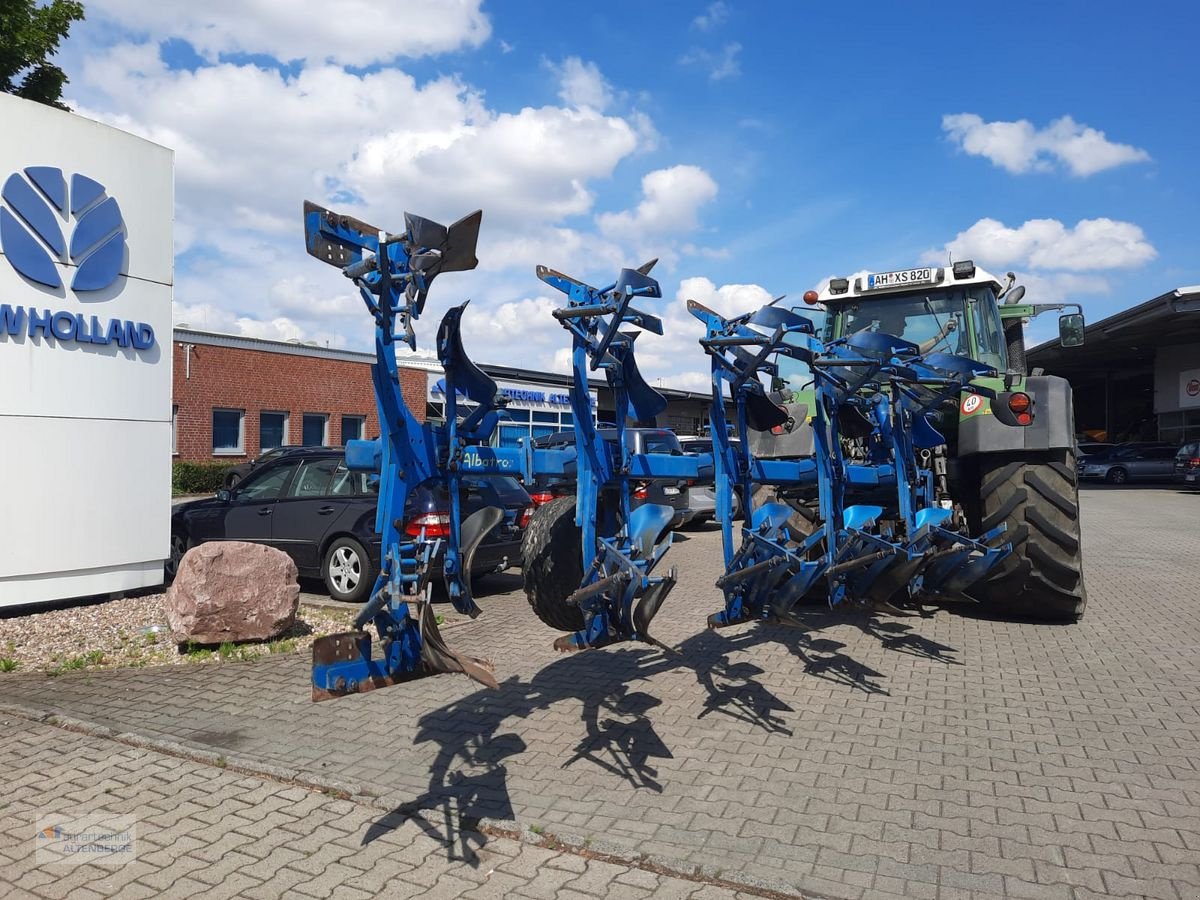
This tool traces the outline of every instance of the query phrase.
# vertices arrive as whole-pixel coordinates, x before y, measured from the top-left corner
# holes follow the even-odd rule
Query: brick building
[[[265,340],[176,328],[174,333],[173,450],[176,461],[240,463],[278,445],[342,445],[347,439],[377,436],[379,429],[370,372],[373,355],[288,342]],[[424,421],[427,378],[425,370],[400,369],[404,398],[418,419]]]
[[[282,445],[343,445],[348,439],[377,437],[379,430],[370,370],[375,354],[201,331],[176,326],[173,343],[173,453],[175,461],[240,463]],[[509,398],[508,415],[493,437],[493,443],[515,447],[523,436],[536,437],[572,426],[568,376],[484,363],[480,367],[496,380],[498,388]],[[400,375],[404,400],[419,421],[440,421],[444,413],[444,375],[436,360],[420,357],[401,360]],[[661,388],[669,406],[658,422],[683,434],[696,432],[707,420],[709,394]],[[615,405],[604,379],[593,379],[591,395],[600,421],[611,421]]]

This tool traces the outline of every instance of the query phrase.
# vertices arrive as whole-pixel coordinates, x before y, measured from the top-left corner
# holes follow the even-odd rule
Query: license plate
[[[912,285],[931,284],[934,280],[934,274],[937,270],[931,267],[871,274],[867,276],[866,290],[871,290]]]
[[[680,494],[680,488],[673,486],[664,486],[664,494],[668,496],[672,496]]]

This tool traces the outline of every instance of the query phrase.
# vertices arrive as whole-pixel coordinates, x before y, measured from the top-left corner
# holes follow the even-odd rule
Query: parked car
[[[1101,480],[1111,484],[1122,484],[1133,481],[1171,480],[1175,473],[1176,449],[1168,446],[1149,446],[1127,445],[1118,448],[1103,456],[1085,457],[1079,461],[1078,472],[1080,479]]]
[[[214,497],[185,503],[174,508],[171,521],[171,557],[167,564],[167,578],[172,578],[184,553],[191,547],[213,540],[243,540],[275,547],[290,554],[302,576],[322,578],[332,598],[353,602],[363,600],[372,588],[379,569],[381,540],[374,530],[379,485],[374,475],[347,469],[341,449],[291,448],[257,467],[232,490],[223,490]],[[475,552],[473,576],[503,570],[519,563],[521,540],[532,509],[532,500],[516,480],[507,477],[464,479],[462,518],[484,506],[501,506],[506,515]],[[422,485],[410,494],[405,513],[405,533],[416,537],[424,527],[427,538],[447,536],[449,524],[449,495],[441,486]],[[440,575],[440,558],[433,568]]]
[[[1077,444],[1077,457],[1082,458],[1086,456],[1094,456],[1103,455],[1116,449],[1116,445],[1111,443],[1091,441],[1082,441]]]
[[[690,489],[690,505],[694,513],[693,522],[702,522],[715,519],[716,509],[715,482],[711,479],[699,479]],[[712,452],[712,438],[703,436],[679,436],[680,443],[685,453],[692,454],[708,454]],[[732,512],[735,520],[741,516],[742,503],[741,490],[735,485],[732,497]],[[739,443],[738,438],[732,438],[733,443]]]
[[[227,489],[232,489],[258,467],[278,459],[287,454],[310,449],[324,449],[335,450],[340,448],[324,447],[306,447],[287,445],[267,450],[255,459],[230,468],[225,475],[224,484]]]
[[[1200,442],[1192,442],[1182,446],[1177,452],[1174,461],[1174,471],[1176,480],[1190,486],[1200,487]]]
[[[631,494],[631,504],[634,508],[646,503],[671,506],[675,511],[669,527],[677,528],[690,522],[694,515],[690,505],[689,484],[687,479],[673,480],[650,480],[635,483]],[[675,434],[669,430],[654,428],[626,428],[627,447],[635,454],[660,453],[682,455],[683,451]],[[539,476],[536,483],[530,487],[530,494],[539,505],[555,497],[575,493],[574,477],[557,477]],[[534,446],[541,449],[561,448],[575,445],[575,432],[562,431],[535,439]],[[616,443],[616,429],[601,427],[597,431],[605,441]]]

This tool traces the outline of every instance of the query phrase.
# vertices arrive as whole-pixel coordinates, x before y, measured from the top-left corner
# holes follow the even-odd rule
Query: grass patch
[[[6,657],[0,657],[0,673],[15,672],[20,666],[20,662],[14,658],[5,656]]]
[[[188,642],[183,649],[184,655],[191,661],[207,661],[213,657],[213,650]]]
[[[84,670],[90,666],[100,666],[105,660],[105,652],[101,650],[93,650],[85,653],[62,659],[54,669],[49,670],[46,674],[57,675],[67,672]]]
[[[545,831],[544,827],[536,824],[531,824],[528,829],[533,833],[539,835],[543,835]]]
[[[298,641],[294,638],[286,638],[270,642],[267,646],[268,652],[273,655],[278,654],[293,653],[296,649]]]

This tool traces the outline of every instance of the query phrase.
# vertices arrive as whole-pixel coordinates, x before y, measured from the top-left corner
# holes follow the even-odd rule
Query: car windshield
[[[668,454],[681,452],[681,448],[678,440],[672,432],[642,432],[642,453],[651,454]]]

